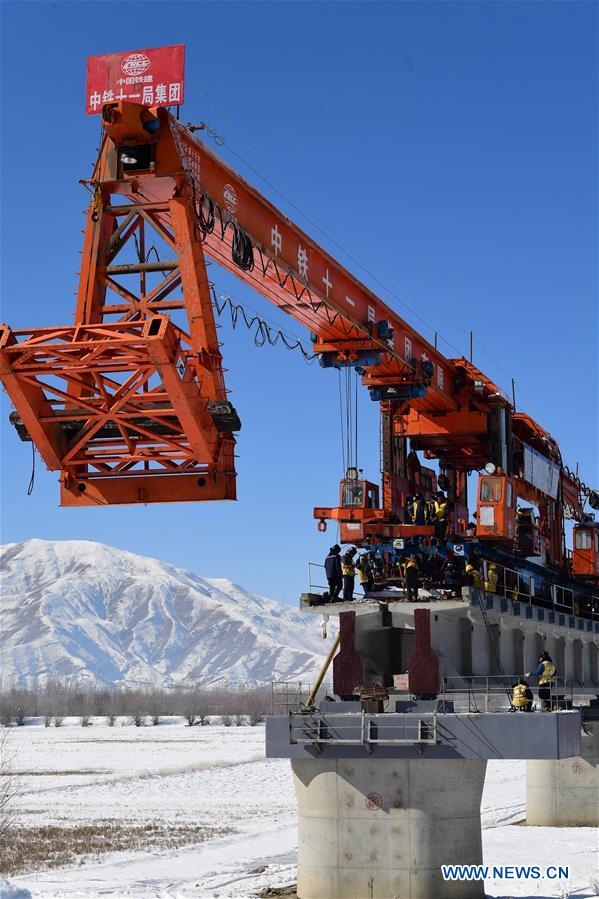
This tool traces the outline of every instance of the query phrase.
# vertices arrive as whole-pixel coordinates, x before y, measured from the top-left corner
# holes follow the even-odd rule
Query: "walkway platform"
[[[266,724],[266,756],[273,758],[318,758],[441,759],[517,759],[556,760],[579,756],[581,751],[581,715],[579,711],[540,713],[385,713],[343,712],[339,710],[268,717]],[[339,702],[339,706],[355,704]]]

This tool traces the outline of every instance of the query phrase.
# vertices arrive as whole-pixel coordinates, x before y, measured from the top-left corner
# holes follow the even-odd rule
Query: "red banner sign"
[[[149,107],[180,105],[184,98],[184,44],[170,46],[87,57],[86,97],[86,115],[101,113],[103,103],[125,100]]]

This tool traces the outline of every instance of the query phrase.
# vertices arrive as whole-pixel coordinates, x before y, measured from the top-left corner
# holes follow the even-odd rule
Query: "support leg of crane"
[[[561,826],[599,826],[599,721],[585,721],[582,737],[582,757],[554,760],[528,760],[526,771],[526,822],[530,825],[563,827]]]
[[[292,763],[299,815],[298,860],[298,895],[303,899],[348,899],[360,896],[378,899],[483,899],[484,881],[443,881],[441,865],[482,864],[480,808],[487,761],[479,760],[378,759],[332,758],[328,759],[292,759]]]

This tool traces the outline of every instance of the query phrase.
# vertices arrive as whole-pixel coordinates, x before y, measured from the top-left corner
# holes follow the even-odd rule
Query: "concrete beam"
[[[266,724],[266,756],[274,758],[346,758],[401,759],[418,758],[430,760],[465,759],[565,759],[581,755],[581,717],[579,711],[544,713],[425,714],[398,713],[368,714],[355,713],[345,714],[297,714],[268,717]]]

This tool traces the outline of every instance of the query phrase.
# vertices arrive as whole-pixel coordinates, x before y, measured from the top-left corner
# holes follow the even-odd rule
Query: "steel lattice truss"
[[[32,438],[49,469],[61,471],[61,500],[64,505],[235,498],[234,439],[230,431],[239,424],[227,398],[203,254],[195,233],[194,216],[189,198],[172,199],[170,203],[102,204],[98,192],[88,216],[75,326],[19,331],[4,327],[0,339],[0,362],[3,381],[17,411],[12,417],[24,438]],[[165,251],[170,258],[158,259],[155,242]],[[147,248],[151,239],[155,259]]]

